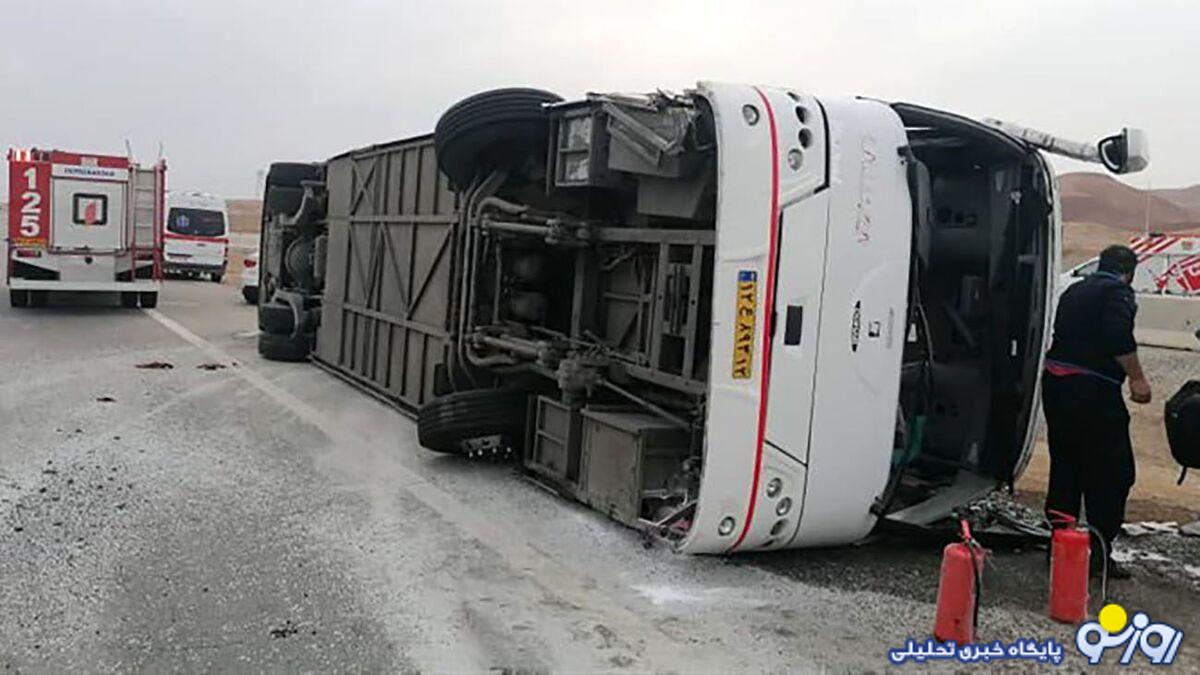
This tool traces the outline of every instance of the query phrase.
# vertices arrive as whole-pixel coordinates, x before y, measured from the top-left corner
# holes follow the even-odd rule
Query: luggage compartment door
[[[52,248],[60,250],[120,251],[126,247],[125,204],[126,182],[85,181],[56,178],[53,182],[51,195],[53,204],[51,230]]]
[[[765,443],[800,464],[807,465],[809,436],[818,352],[818,333],[826,268],[829,199],[826,191],[784,209],[782,216],[781,253],[776,283],[775,328],[772,338],[771,393],[768,404]]]

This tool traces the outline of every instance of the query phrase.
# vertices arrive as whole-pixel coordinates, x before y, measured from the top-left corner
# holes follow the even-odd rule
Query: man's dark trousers
[[[1046,373],[1043,379],[1043,406],[1047,424],[1051,464],[1046,510],[1063,512],[1079,518],[1082,497],[1088,523],[1099,531],[1109,548],[1122,525],[1128,495],[1135,479],[1135,466],[1129,432],[1129,416],[1119,385],[1101,378],[1088,375],[1057,376]],[[1093,558],[1099,561],[1100,550],[1094,550]]]

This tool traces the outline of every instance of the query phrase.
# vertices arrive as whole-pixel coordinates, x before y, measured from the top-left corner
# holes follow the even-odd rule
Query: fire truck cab
[[[6,246],[6,279],[12,307],[44,304],[50,291],[97,292],[119,292],[123,307],[155,307],[162,281],[162,228],[166,165],[162,160],[146,169],[126,157],[47,150],[30,149],[9,151],[9,225]]]

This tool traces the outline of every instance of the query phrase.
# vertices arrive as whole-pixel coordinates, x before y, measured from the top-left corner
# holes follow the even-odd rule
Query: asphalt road
[[[522,479],[510,465],[474,463],[421,450],[410,420],[310,365],[267,363],[256,356],[254,312],[229,285],[170,281],[156,311],[122,310],[112,301],[64,297],[43,310],[0,308],[0,667],[8,671],[488,671],[861,671],[887,669],[887,650],[931,631],[940,544],[885,540],[868,546],[723,559],[677,555],[659,545],[645,546],[637,534]],[[994,561],[981,620],[982,639],[1053,638],[1071,646],[1075,631],[1044,618],[1044,555],[1038,551],[1000,551]],[[1195,620],[1200,594],[1187,583],[1144,577],[1116,590],[1123,601],[1162,620]],[[1180,665],[1196,667],[1200,644],[1184,643]],[[157,361],[172,368],[138,368]]]

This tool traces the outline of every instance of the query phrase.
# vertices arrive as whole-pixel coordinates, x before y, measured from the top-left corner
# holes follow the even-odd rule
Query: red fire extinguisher
[[[978,617],[978,612],[985,552],[973,538],[966,520],[961,520],[961,542],[949,544],[945,547],[941,566],[934,635],[938,641],[954,641],[958,644],[974,643]]]
[[[1089,597],[1088,592],[1088,582],[1091,546],[1088,529],[1078,526],[1075,516],[1053,510],[1051,548],[1049,616],[1056,621],[1072,624],[1082,623],[1086,617]]]

